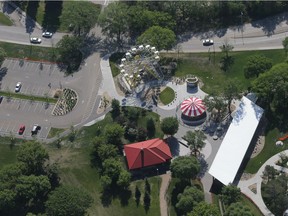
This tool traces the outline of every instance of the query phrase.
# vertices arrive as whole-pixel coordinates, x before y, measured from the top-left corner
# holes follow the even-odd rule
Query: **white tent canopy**
[[[244,157],[253,137],[263,113],[263,109],[258,106],[247,98],[243,97],[239,106],[225,136],[219,149],[209,170],[209,173],[215,178],[225,185],[228,185],[229,183],[233,183],[241,164]]]

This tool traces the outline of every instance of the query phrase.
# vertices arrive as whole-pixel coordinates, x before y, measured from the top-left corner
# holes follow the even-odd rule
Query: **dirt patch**
[[[254,177],[255,174],[245,173],[243,173],[241,177],[241,180],[248,180],[253,177]]]
[[[106,92],[105,91],[102,95],[101,99],[100,100],[100,104],[97,110],[97,114],[100,114],[104,112],[107,108],[111,106],[112,100],[111,96]]]
[[[256,142],[256,144],[252,154],[251,157],[252,158],[256,157],[262,150],[264,148],[265,140],[265,136],[259,136]]]
[[[254,194],[257,194],[257,183],[253,184],[248,187]]]

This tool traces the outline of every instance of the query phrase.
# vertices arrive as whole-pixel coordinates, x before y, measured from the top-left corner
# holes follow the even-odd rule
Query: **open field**
[[[0,25],[10,26],[14,25],[13,24],[10,19],[6,17],[3,13],[0,12]]]
[[[250,86],[253,79],[249,79],[249,80],[244,77],[244,73],[243,69],[249,56],[253,55],[260,54],[272,59],[273,65],[284,61],[286,57],[283,50],[263,50],[261,51],[245,51],[234,52],[232,51],[230,55],[234,58],[234,62],[229,71],[223,72],[220,68],[220,59],[223,54],[219,52],[213,53],[184,53],[180,54],[180,60],[177,68],[175,74],[176,77],[183,77],[189,74],[195,75],[200,78],[204,85],[202,88],[202,90],[210,94],[216,91],[218,92],[222,92],[225,83],[229,80],[235,80],[238,84],[245,89]],[[174,53],[162,53],[161,55],[164,57],[169,57],[176,58],[178,54]]]
[[[175,93],[173,89],[169,87],[166,87],[160,94],[159,99],[160,97],[161,102],[165,105],[169,104],[170,103],[174,100],[175,96]]]

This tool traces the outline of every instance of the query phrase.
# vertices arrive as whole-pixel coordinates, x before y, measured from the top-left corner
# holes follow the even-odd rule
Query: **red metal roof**
[[[145,141],[127,145],[124,146],[124,150],[126,155],[126,157],[128,164],[129,169],[135,169],[144,167],[163,163],[171,159],[172,157],[168,144],[162,140],[158,138],[157,138]]]

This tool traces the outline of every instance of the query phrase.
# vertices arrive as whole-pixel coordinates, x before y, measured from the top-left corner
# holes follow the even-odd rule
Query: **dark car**
[[[37,135],[38,131],[41,130],[41,126],[37,125],[39,124],[34,124],[32,130],[31,131],[31,135]]]
[[[207,40],[203,40],[203,46],[210,46],[214,44],[213,40],[209,39],[205,39]]]
[[[0,96],[0,105],[2,103],[3,97],[4,96]]]

